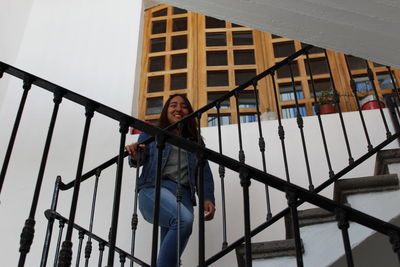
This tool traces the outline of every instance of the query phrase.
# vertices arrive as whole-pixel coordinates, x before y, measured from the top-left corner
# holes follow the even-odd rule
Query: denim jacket
[[[147,145],[143,155],[141,155],[140,165],[144,165],[142,171],[138,181],[138,190],[139,190],[145,187],[154,187],[157,168],[157,147],[156,142],[152,142]],[[196,170],[197,160],[196,156],[192,153],[187,153],[189,178],[189,182],[191,194],[192,201],[195,206],[196,204],[195,196],[196,188],[196,180],[197,174]],[[210,169],[208,161],[206,161],[204,168],[204,200],[209,200],[215,203],[214,192],[214,183],[212,173]],[[162,169],[164,168],[171,150],[172,145],[167,143],[166,144],[162,154]],[[139,144],[152,136],[142,132],[138,139]],[[136,167],[138,164],[129,157],[129,163],[131,167]]]

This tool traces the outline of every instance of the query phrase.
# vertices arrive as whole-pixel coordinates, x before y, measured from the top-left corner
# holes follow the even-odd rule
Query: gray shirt
[[[181,173],[179,175],[178,164],[179,154],[179,150],[177,146],[172,146],[166,163],[163,170],[162,175],[167,177],[172,180],[185,186],[189,186],[188,169],[187,152],[181,148],[180,152],[181,170],[180,168]]]

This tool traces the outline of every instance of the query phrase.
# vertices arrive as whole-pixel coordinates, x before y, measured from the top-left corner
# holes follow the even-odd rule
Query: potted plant
[[[334,90],[332,88],[328,88],[330,89],[322,90],[317,92],[317,98],[316,105],[317,103],[316,109],[319,109],[319,114],[327,114],[336,113],[335,102],[336,104],[336,98]],[[316,111],[318,115],[318,110],[316,110]]]

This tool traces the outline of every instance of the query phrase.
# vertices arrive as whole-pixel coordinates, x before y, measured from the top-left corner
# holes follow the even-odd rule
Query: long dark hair
[[[172,124],[169,121],[167,116],[168,108],[173,97],[180,96],[184,101],[187,108],[189,112],[189,114],[193,113],[193,109],[191,104],[190,102],[184,94],[172,94],[174,95],[170,95],[163,107],[160,117],[158,121],[158,126],[163,129],[167,127]],[[201,135],[199,135],[198,128],[198,123],[195,117],[189,121],[185,123],[182,129],[182,137],[190,139],[200,143],[203,144],[203,141]]]

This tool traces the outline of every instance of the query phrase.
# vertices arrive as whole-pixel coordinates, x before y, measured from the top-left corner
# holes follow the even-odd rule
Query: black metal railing
[[[327,210],[337,215],[339,227],[342,233],[348,264],[352,266],[351,248],[347,230],[349,221],[355,222],[389,236],[394,250],[399,256],[400,228],[321,196],[318,193],[355,168],[390,143],[400,137],[399,112],[397,105],[399,97],[398,88],[392,76],[395,94],[386,97],[395,131],[391,134],[385,113],[380,105],[380,112],[386,136],[381,143],[372,145],[363,113],[358,101],[357,91],[353,85],[354,96],[358,105],[358,111],[367,141],[367,151],[355,160],[353,157],[345,123],[339,104],[340,100],[333,83],[336,105],[349,158],[349,164],[335,172],[331,163],[331,157],[324,128],[324,122],[317,102],[315,107],[323,143],[323,148],[327,163],[327,179],[321,184],[316,186],[311,174],[312,165],[310,161],[305,132],[307,131],[299,107],[291,64],[300,56],[308,58],[308,52],[313,46],[308,46],[289,57],[188,116],[179,122],[165,129],[155,127],[40,78],[0,62],[0,75],[4,72],[23,80],[23,93],[7,150],[0,177],[0,194],[6,175],[8,166],[29,90],[33,84],[54,94],[54,107],[35,190],[31,210],[21,235],[21,241],[19,266],[24,266],[34,237],[35,214],[42,184],[46,161],[61,99],[66,99],[86,108],[85,123],[75,180],[67,184],[62,183],[60,177],[56,181],[51,209],[47,211],[48,225],[42,256],[41,266],[46,266],[54,222],[59,220],[59,231],[55,253],[54,266],[70,266],[72,262],[72,232],[78,231],[77,265],[79,265],[84,238],[87,237],[85,252],[85,265],[88,266],[92,248],[92,239],[99,244],[99,254],[98,265],[102,265],[104,248],[108,247],[107,266],[114,266],[115,253],[119,254],[120,263],[122,267],[128,258],[132,266],[134,262],[142,266],[156,266],[158,239],[158,215],[161,178],[160,159],[157,169],[155,212],[152,236],[152,252],[151,263],[147,264],[135,256],[135,236],[138,218],[136,205],[137,191],[134,192],[135,202],[132,218],[132,245],[130,254],[116,247],[123,167],[123,158],[128,154],[123,150],[129,126],[143,131],[153,136],[144,143],[157,142],[159,160],[167,142],[198,156],[199,234],[198,266],[207,266],[215,262],[244,242],[246,266],[252,266],[251,247],[251,238],[290,213],[293,221],[296,250],[297,266],[303,266],[302,252],[298,222],[297,209],[300,204],[307,202]],[[304,164],[307,174],[308,189],[295,185],[289,174],[289,161],[287,157],[284,129],[280,115],[278,118],[278,133],[281,144],[286,177],[282,179],[267,172],[267,167],[265,155],[268,151],[265,145],[263,130],[259,115],[259,105],[257,84],[262,79],[272,79],[275,102],[279,108],[278,95],[275,78],[277,71],[287,65],[291,74],[291,83],[295,97],[297,125],[301,136],[301,147],[305,160]],[[223,154],[220,112],[220,104],[231,97],[235,97],[237,117],[240,117],[239,103],[240,99],[240,91],[253,86],[255,96],[258,121],[259,143],[259,150],[261,154],[263,170],[259,170],[245,163],[245,156],[243,144],[242,126],[239,119],[237,126],[239,149],[237,161]],[[222,250],[209,258],[205,258],[204,212],[202,208],[203,198],[202,167],[206,160],[218,163],[221,183],[223,226],[223,241]],[[120,123],[120,136],[119,155],[84,174],[82,172],[91,120],[97,112]],[[92,233],[98,183],[101,172],[115,163],[117,164],[110,232],[107,241]],[[224,177],[225,167],[237,173],[243,192],[244,236],[228,245],[226,231],[227,225]],[[193,119],[199,120],[211,108],[217,108],[219,153],[200,145],[172,134],[169,130],[182,125]],[[251,230],[250,199],[249,189],[252,179],[265,185],[267,210],[265,222]],[[96,177],[90,219],[89,230],[76,224],[75,220],[81,183],[94,176]],[[271,214],[271,203],[268,190],[271,187],[285,193],[288,201],[288,207],[275,215]],[[56,209],[59,191],[74,189],[68,218],[57,213]],[[314,98],[318,100],[311,67],[308,59],[308,69]],[[63,243],[61,244],[65,223],[68,224]]]

